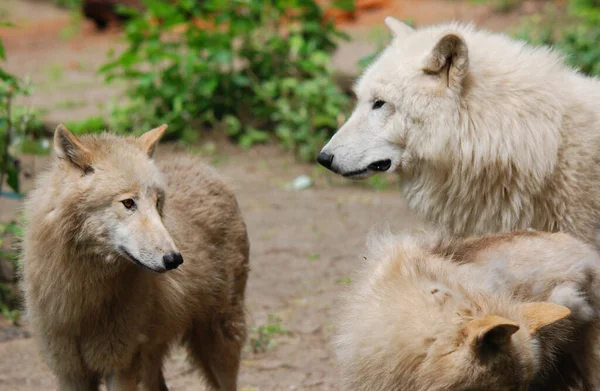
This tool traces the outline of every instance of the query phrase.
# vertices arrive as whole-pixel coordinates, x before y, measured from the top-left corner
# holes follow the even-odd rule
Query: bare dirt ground
[[[365,236],[372,227],[389,225],[393,231],[411,230],[424,225],[409,212],[393,177],[387,190],[380,191],[336,177],[314,166],[301,164],[275,146],[263,146],[247,151],[219,142],[207,141],[188,152],[201,154],[220,171],[236,192],[250,232],[252,269],[247,292],[247,304],[252,330],[243,359],[239,384],[241,390],[338,390],[336,365],[330,344],[337,298],[350,281],[353,269],[360,262]],[[19,26],[14,29],[0,29],[0,34],[7,46],[8,70],[24,77],[30,76],[37,89],[28,103],[37,108],[45,109],[44,120],[50,124],[79,119],[103,113],[107,100],[119,94],[119,86],[106,86],[95,72],[110,48],[119,47],[118,32],[96,33],[88,22],[75,20],[69,13],[42,2],[29,2],[25,0],[1,0],[0,19],[9,19]],[[368,36],[375,25],[381,26],[385,15],[390,14],[424,24],[453,19],[477,22],[493,29],[504,29],[518,24],[518,15],[497,16],[487,7],[476,7],[462,2],[438,0],[395,1],[390,9],[375,11],[344,27],[355,40],[341,46],[335,57],[336,67],[347,72],[356,72],[356,60],[372,52],[375,46]],[[29,335],[25,318],[22,328],[16,329],[0,319],[0,391],[56,390],[54,378],[39,356],[34,341]],[[173,391],[202,389],[200,380],[190,369],[182,352],[175,349],[166,367],[167,382]],[[19,201],[0,198],[0,222],[15,218],[21,205]],[[309,174],[316,184],[307,190],[289,190],[285,186],[299,174]],[[43,157],[24,157],[24,164],[35,176],[48,160]],[[161,148],[157,159],[166,159],[182,151],[168,145]],[[32,180],[24,178],[26,191]]]

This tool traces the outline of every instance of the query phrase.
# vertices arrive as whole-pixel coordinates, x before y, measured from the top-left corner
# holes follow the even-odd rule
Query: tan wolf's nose
[[[169,270],[175,269],[180,265],[183,263],[183,258],[181,254],[179,253],[170,253],[163,256],[163,261],[166,269]]]

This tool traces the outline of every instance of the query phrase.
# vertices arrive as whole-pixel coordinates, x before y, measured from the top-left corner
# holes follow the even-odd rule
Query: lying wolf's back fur
[[[210,386],[234,390],[240,353],[246,334],[244,295],[248,271],[249,244],[245,225],[233,193],[218,177],[213,170],[194,158],[182,157],[160,164],[166,183],[166,201],[162,211],[164,224],[183,256],[184,262],[179,268],[161,274],[148,271],[117,255],[105,244],[104,229],[98,229],[98,218],[91,222],[86,216],[102,206],[91,193],[96,192],[97,200],[112,196],[111,181],[97,187],[85,174],[65,174],[61,166],[69,163],[57,160],[38,180],[26,203],[26,227],[23,246],[23,285],[29,319],[42,349],[62,388],[83,383],[92,389],[99,377],[141,370],[141,379],[157,387],[162,378],[162,361],[171,344],[183,341],[204,373]],[[153,170],[153,163],[134,145],[135,139],[106,135],[98,137],[82,137],[80,142],[95,152],[105,171],[122,169],[125,178],[131,179],[144,170]],[[110,174],[97,169],[98,176]]]
[[[600,364],[598,350],[600,306],[600,257],[592,247],[566,234],[525,231],[465,239],[456,238],[439,232],[413,236],[372,235],[366,261],[339,309],[338,333],[335,344],[346,389],[359,390],[534,390],[594,390],[600,383],[596,368]],[[488,315],[501,316],[521,324],[521,329],[512,336],[511,347],[502,353],[507,361],[495,369],[493,354],[470,360],[465,350],[467,324],[473,319]],[[520,334],[529,322],[519,310],[521,304],[531,302],[552,302],[571,309],[570,319],[550,324],[529,338],[529,333]]]

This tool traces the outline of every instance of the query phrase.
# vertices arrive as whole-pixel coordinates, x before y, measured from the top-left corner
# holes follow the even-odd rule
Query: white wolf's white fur
[[[331,169],[345,176],[364,177],[374,172],[365,168],[373,162],[388,159],[392,161],[388,171],[397,170],[404,178],[404,192],[411,208],[457,234],[475,234],[533,228],[552,231],[565,230],[596,243],[600,217],[600,83],[567,67],[560,56],[547,48],[534,48],[503,35],[477,30],[472,25],[448,24],[414,30],[391,17],[385,21],[395,37],[379,57],[364,73],[355,86],[358,102],[352,115],[322,150],[334,155]],[[377,100],[385,102],[380,108],[373,108]]]

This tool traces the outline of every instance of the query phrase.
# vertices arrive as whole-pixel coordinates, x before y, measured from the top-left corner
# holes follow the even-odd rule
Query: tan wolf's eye
[[[128,209],[132,209],[135,205],[135,203],[133,199],[126,199],[122,201],[121,201],[124,206]]]

